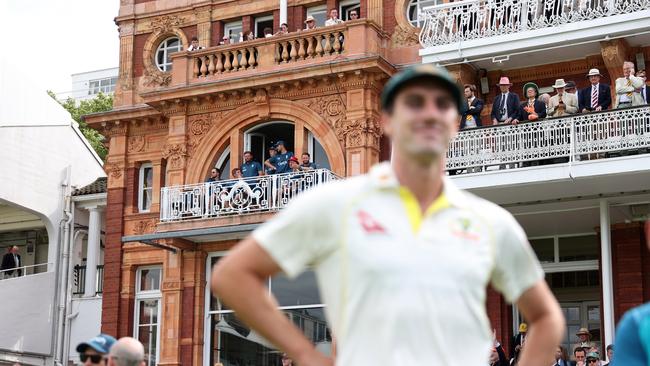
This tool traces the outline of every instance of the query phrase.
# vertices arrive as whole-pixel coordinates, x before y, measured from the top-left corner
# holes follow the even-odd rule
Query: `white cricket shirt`
[[[486,312],[486,286],[490,283],[511,302],[516,301],[524,291],[543,279],[544,274],[520,226],[508,212],[498,206],[456,188],[450,180],[444,180],[443,195],[422,215],[415,197],[399,184],[389,163],[374,166],[369,174],[321,186],[300,195],[284,210],[253,232],[253,236],[274,259],[289,277],[295,277],[309,267],[315,270],[322,298],[327,305],[326,315],[337,341],[337,366],[391,365],[486,365],[491,347],[491,329]]]

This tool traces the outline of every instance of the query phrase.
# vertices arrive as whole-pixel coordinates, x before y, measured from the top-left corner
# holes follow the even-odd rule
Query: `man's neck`
[[[443,173],[442,158],[436,158],[430,162],[416,162],[415,160],[402,157],[397,151],[393,155],[392,164],[395,174],[400,185],[406,187],[413,193],[419,204],[422,212],[425,212],[428,207],[439,197],[442,192],[443,184],[442,177]]]

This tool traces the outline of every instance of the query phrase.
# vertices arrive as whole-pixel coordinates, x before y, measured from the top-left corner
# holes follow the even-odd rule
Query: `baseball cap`
[[[84,352],[87,348],[91,348],[100,353],[104,354],[108,354],[111,347],[116,342],[115,338],[109,335],[105,334],[99,334],[99,335],[89,340],[90,341],[80,343],[76,348],[76,351],[80,353]]]
[[[285,145],[286,146],[284,141],[282,140],[280,140],[276,142],[274,146],[275,147],[277,148],[278,147],[281,145]]]
[[[293,161],[294,162],[299,163],[299,161],[297,157],[293,156],[288,159],[289,162]]]
[[[383,109],[386,109],[392,102],[402,87],[413,80],[426,79],[438,82],[441,86],[449,92],[456,103],[459,113],[462,113],[464,109],[463,104],[463,95],[461,90],[457,83],[445,69],[429,64],[416,65],[411,66],[392,76],[385,86],[381,95],[381,104]]]
[[[592,358],[590,359],[598,359],[600,358],[598,353],[596,352],[589,352],[588,354],[587,352],[586,358],[588,359]]]

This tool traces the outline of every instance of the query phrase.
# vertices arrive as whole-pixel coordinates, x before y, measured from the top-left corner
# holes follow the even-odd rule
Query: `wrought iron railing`
[[[447,156],[446,169],[455,172],[461,169],[472,169],[495,165],[519,166],[529,162],[547,161],[559,158],[569,161],[606,158],[614,152],[637,152],[641,149],[650,149],[650,106],[646,106],[595,113],[591,113],[510,125],[492,126],[461,131],[450,144]]]
[[[465,0],[456,2],[451,2],[426,8],[418,15],[424,24],[420,33],[420,42],[424,48],[499,35],[515,33],[529,30],[553,27],[566,24],[640,11],[650,9],[650,0]]]
[[[72,291],[73,295],[83,295],[85,290],[86,272],[87,265],[76,265],[73,269],[73,286]],[[96,289],[96,293],[103,293],[104,266],[102,264],[97,266]]]
[[[296,195],[313,187],[340,178],[327,169],[318,169],[310,171],[262,176],[252,178],[232,179],[215,182],[178,186],[165,187],[161,188],[161,222],[166,222],[190,219],[210,218],[277,210],[286,206]]]

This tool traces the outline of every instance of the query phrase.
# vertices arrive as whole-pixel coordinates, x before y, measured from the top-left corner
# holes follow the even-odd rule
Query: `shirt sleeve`
[[[528,241],[524,231],[519,224],[509,213],[505,212],[500,221],[496,223],[497,227],[494,232],[495,244],[495,262],[491,278],[491,283],[496,289],[502,293],[508,302],[515,303],[524,292],[544,278],[544,273]]]
[[[255,230],[252,234],[253,238],[267,251],[289,278],[295,278],[308,267],[313,267],[326,258],[338,247],[338,238],[336,234],[339,230],[335,228],[335,215],[333,215],[335,199],[328,198],[327,187],[314,188],[294,198],[288,206],[270,220]]]

